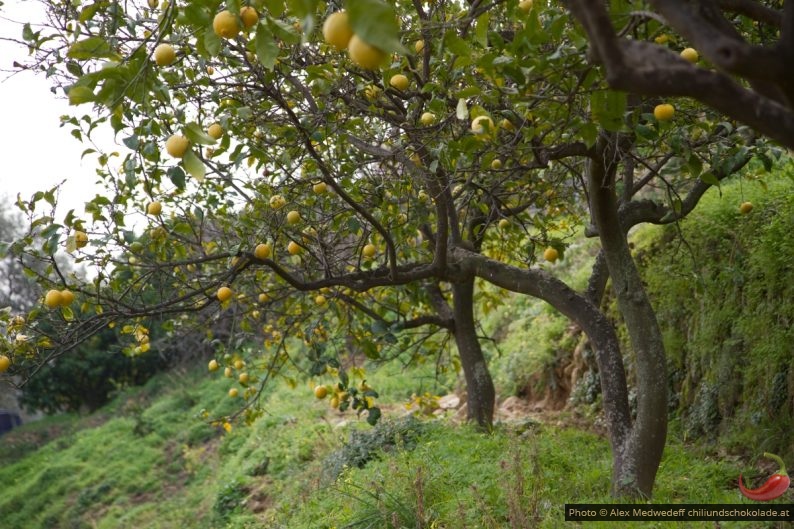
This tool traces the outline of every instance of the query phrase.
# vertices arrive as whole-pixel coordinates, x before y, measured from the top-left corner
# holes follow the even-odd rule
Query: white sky
[[[0,9],[0,125],[0,200],[15,200],[18,193],[27,199],[36,191],[46,189],[66,179],[60,195],[57,221],[61,221],[68,210],[74,208],[77,214],[83,214],[83,203],[100,191],[94,184],[96,180],[95,168],[96,156],[87,156],[81,163],[80,155],[88,145],[83,145],[72,136],[68,127],[60,128],[60,116],[72,111],[62,95],[57,96],[50,91],[50,82],[43,75],[25,71],[9,77],[9,72],[15,59],[24,64],[28,56],[28,48],[4,39],[21,40],[23,22],[42,20],[43,5],[34,1],[8,0]],[[112,145],[112,134],[108,131],[103,142],[108,147]]]

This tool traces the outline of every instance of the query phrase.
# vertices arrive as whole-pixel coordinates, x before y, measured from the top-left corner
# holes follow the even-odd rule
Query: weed
[[[345,467],[353,467],[362,468],[370,461],[378,457],[380,453],[400,448],[406,450],[412,449],[423,432],[423,423],[412,416],[402,418],[391,421],[382,421],[375,427],[369,430],[355,430],[350,434],[348,442],[339,450],[332,453],[326,460],[326,471],[332,480],[339,476]]]
[[[242,507],[248,491],[243,482],[239,479],[235,479],[222,486],[216,497],[213,509],[215,513],[220,519],[224,521],[228,520],[232,513],[233,513]]]

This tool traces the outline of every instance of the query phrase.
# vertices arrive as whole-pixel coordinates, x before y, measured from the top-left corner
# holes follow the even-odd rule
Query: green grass
[[[415,443],[405,436],[389,444],[362,421],[330,411],[326,403],[313,400],[306,388],[291,389],[285,384],[275,384],[264,401],[265,413],[250,426],[236,425],[230,433],[205,425],[199,418],[201,411],[229,412],[225,379],[200,374],[162,375],[146,386],[119,396],[91,427],[89,421],[73,417],[58,419],[62,435],[0,469],[0,518],[3,529],[152,527],[157,528],[245,528],[390,527],[394,520],[406,527],[480,527],[578,527],[563,521],[563,503],[611,502],[608,492],[611,463],[608,442],[594,434],[570,428],[536,426],[520,434],[504,426],[487,435],[440,418],[402,427],[406,432],[416,431]],[[736,463],[713,461],[673,439],[666,451],[655,490],[655,502],[738,502],[734,481],[740,470]],[[386,370],[371,377],[373,385],[391,380],[393,387],[382,399],[397,405],[409,391],[429,390],[422,367],[413,377],[411,371]],[[335,480],[329,456],[350,441],[378,455],[362,468],[349,466]],[[705,523],[655,525],[659,527],[714,527]],[[606,527],[610,524],[588,523],[587,527]],[[385,453],[378,450],[386,444],[394,446]]]

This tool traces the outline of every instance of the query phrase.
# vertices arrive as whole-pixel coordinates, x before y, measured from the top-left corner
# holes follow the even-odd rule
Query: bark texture
[[[495,388],[477,336],[473,308],[474,278],[472,277],[462,282],[452,284],[453,299],[453,309],[455,324],[454,335],[462,366],[467,387],[467,419],[476,422],[479,427],[488,430],[492,427],[495,402]]]
[[[601,241],[604,255],[619,309],[626,325],[636,360],[638,409],[631,434],[615,453],[616,479],[613,483],[617,495],[650,497],[666,439],[667,427],[667,381],[665,352],[660,329],[630,251],[625,233],[621,226],[615,189],[615,175],[618,155],[609,139],[601,138],[597,155],[588,162],[587,174],[591,200],[591,213]]]

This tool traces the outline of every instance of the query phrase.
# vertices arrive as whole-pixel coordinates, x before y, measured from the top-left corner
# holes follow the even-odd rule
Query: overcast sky
[[[0,200],[15,199],[18,192],[26,199],[35,192],[67,180],[60,197],[59,222],[68,209],[75,208],[78,214],[83,213],[83,203],[96,194],[95,157],[87,156],[81,164],[80,155],[86,147],[71,136],[68,127],[61,128],[59,117],[73,110],[63,98],[52,93],[49,81],[42,75],[25,72],[10,76],[14,60],[25,63],[28,49],[5,39],[21,40],[22,22],[42,20],[43,7],[40,2],[28,0],[9,0],[0,9],[0,118]],[[104,140],[110,145],[110,135]]]

